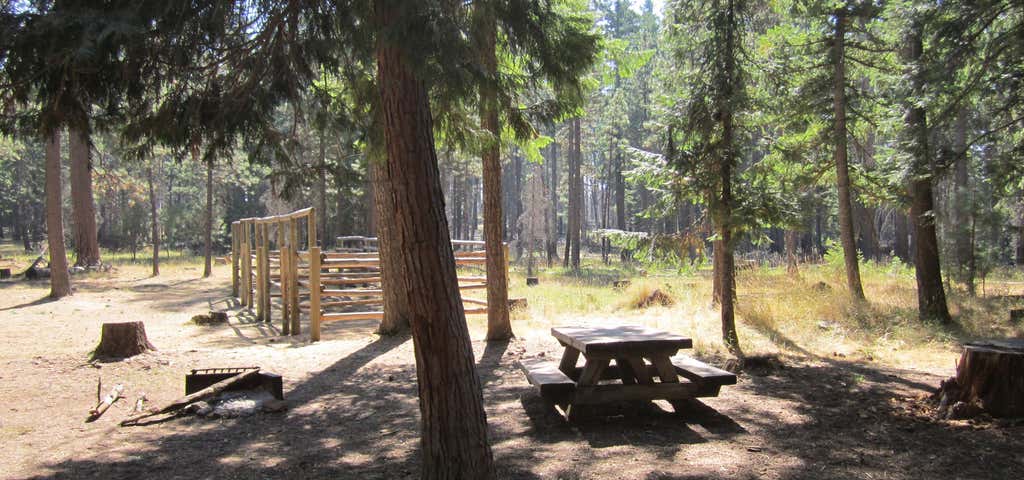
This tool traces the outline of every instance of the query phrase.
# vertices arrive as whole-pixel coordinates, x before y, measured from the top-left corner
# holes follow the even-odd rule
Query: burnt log
[[[148,340],[143,322],[137,321],[135,322],[103,323],[100,342],[92,354],[92,358],[125,358],[134,356],[149,350],[157,350]]]
[[[956,376],[944,382],[939,393],[940,400],[939,411],[940,415],[949,418],[963,418],[978,413],[984,412],[996,417],[1024,417],[1024,340],[1004,339],[1006,340],[986,340],[965,344],[963,353],[957,365]]]

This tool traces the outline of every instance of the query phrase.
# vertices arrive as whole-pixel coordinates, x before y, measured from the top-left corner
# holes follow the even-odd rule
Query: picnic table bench
[[[518,362],[531,384],[537,387],[541,395],[559,408],[565,417],[571,421],[579,416],[580,407],[587,405],[631,401],[667,400],[674,403],[686,399],[717,396],[721,386],[736,384],[736,375],[686,356],[676,355],[680,349],[692,348],[692,339],[642,326],[616,326],[612,327],[555,327],[550,331],[565,349],[559,364],[540,358],[523,359]],[[582,366],[577,365],[581,356],[585,359]]]

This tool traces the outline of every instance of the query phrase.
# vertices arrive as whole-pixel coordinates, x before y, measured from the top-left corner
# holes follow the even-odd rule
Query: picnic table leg
[[[679,383],[678,375],[668,356],[658,356],[650,358],[658,373],[661,383]],[[687,400],[669,400],[669,404],[672,406],[676,413],[682,413],[687,403]]]
[[[610,363],[610,358],[591,358],[587,357],[583,370],[577,380],[577,391],[579,391],[579,387],[596,385],[600,379],[603,372]],[[571,422],[579,419],[583,412],[581,412],[581,405],[574,404],[570,404],[566,412],[567,420]]]
[[[667,356],[653,356],[649,358],[654,366],[662,383],[678,383],[678,377],[674,367],[671,362],[670,358]]]
[[[565,344],[565,349],[559,365],[559,370],[563,373],[571,378],[575,377],[575,366],[580,355],[580,351],[573,347]]]
[[[616,357],[615,361],[620,373],[622,384],[629,385],[636,384],[638,378],[633,370],[630,360],[624,357]]]
[[[629,357],[627,359],[630,363],[633,371],[639,383],[643,385],[649,385],[653,384],[653,381],[649,374],[647,366],[642,357]]]

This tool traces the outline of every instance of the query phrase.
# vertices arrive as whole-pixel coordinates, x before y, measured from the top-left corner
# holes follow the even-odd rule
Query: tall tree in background
[[[570,120],[568,133],[569,137],[567,187],[567,221],[566,242],[563,263],[563,268],[571,268],[574,272],[578,272],[580,265],[580,244],[582,239],[583,201],[583,184],[581,172],[582,155],[581,150],[581,120],[578,116]]]
[[[858,256],[854,234],[854,224],[850,174],[848,160],[848,142],[847,111],[846,40],[849,17],[846,4],[839,4],[832,13],[833,30],[831,46],[832,50],[833,73],[832,78],[834,159],[836,174],[839,213],[840,239],[844,254],[844,259],[848,288],[854,299],[861,300],[865,298],[860,276]]]
[[[497,23],[493,3],[487,0],[474,2],[473,13],[475,42],[480,55],[480,64],[489,80],[480,85],[479,104],[481,127],[488,135],[482,149],[483,205],[483,237],[485,242],[488,318],[486,340],[507,340],[513,336],[509,315],[505,253],[502,242],[504,237],[502,209],[500,143],[501,133],[498,104],[497,85],[491,82],[497,81]]]
[[[213,174],[214,166],[212,160],[202,162],[206,173],[205,184],[206,198],[204,222],[204,263],[203,278],[208,277],[212,275],[212,254],[213,246],[212,242],[213,228]],[[198,160],[198,151],[199,147],[196,143],[192,148],[193,161]]]
[[[150,159],[146,168],[146,175],[147,185],[150,207],[151,235],[152,249],[152,276],[160,276],[159,262],[160,248],[160,228],[158,214],[158,199],[156,195],[156,190],[154,186],[154,164],[159,163],[155,157]]]
[[[682,174],[694,179],[694,188],[704,196],[708,205],[716,236],[714,270],[715,281],[720,289],[720,307],[723,341],[730,352],[738,358],[743,358],[736,331],[734,303],[735,299],[734,246],[736,200],[734,186],[738,166],[741,160],[742,131],[736,118],[743,113],[747,103],[746,75],[741,63],[745,50],[744,42],[748,22],[745,2],[741,0],[713,0],[698,4],[683,1],[672,4],[667,11],[672,17],[669,34],[674,41],[676,62],[685,76],[689,94],[677,108],[673,119],[681,128],[677,129],[683,140],[680,149],[670,148],[669,159]]]
[[[929,143],[931,134],[928,124],[926,106],[922,103],[926,93],[928,71],[924,59],[923,34],[924,20],[919,17],[920,13],[915,11],[910,19],[905,35],[902,56],[906,64],[909,81],[905,111],[905,139],[904,146],[909,157],[911,177],[910,184],[911,206],[910,212],[916,239],[914,259],[919,309],[919,314],[922,318],[947,323],[951,322],[941,272],[934,211],[933,181],[935,177],[935,167]]]
[[[791,150],[798,144],[802,158],[796,161],[818,160],[823,161],[824,157],[813,153],[822,147],[831,148],[831,165],[835,172],[840,246],[843,252],[848,290],[853,298],[860,300],[865,298],[861,280],[856,239],[857,214],[850,162],[850,141],[858,123],[877,124],[879,120],[871,118],[870,79],[889,69],[885,59],[892,47],[883,43],[877,30],[881,8],[876,2],[852,0],[839,2],[821,1],[803,1],[781,2],[775,4],[780,21],[765,36],[766,44],[775,46],[765,82],[784,85],[773,100],[782,128],[772,124],[769,130],[781,130],[787,132],[775,144]],[[873,147],[873,137],[868,133],[858,142],[866,156]],[[870,218],[864,222],[873,229]]]
[[[69,147],[72,218],[74,246],[76,254],[75,266],[94,266],[100,264],[100,254],[98,242],[95,206],[93,191],[93,182],[92,147],[88,130],[88,119],[82,119],[82,124],[69,128]],[[89,106],[83,106],[86,110]]]

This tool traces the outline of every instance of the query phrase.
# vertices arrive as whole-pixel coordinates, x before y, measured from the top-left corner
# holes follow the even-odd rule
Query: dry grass
[[[956,325],[946,326],[922,322],[917,318],[915,284],[912,269],[899,265],[866,264],[861,272],[868,303],[853,302],[848,296],[842,271],[828,265],[804,265],[798,276],[789,276],[782,268],[742,271],[737,281],[737,320],[742,349],[749,355],[773,355],[818,358],[838,357],[853,360],[878,362],[886,365],[925,368],[951,368],[961,342],[970,338],[1017,336],[1024,334],[1024,325],[1010,325],[1007,310],[1024,306],[1024,301],[994,296],[1024,293],[1024,285],[1013,283],[1015,272],[1003,272],[998,280],[988,279],[985,297],[969,297],[956,291],[950,293],[950,306]],[[542,271],[540,287],[525,287],[525,280],[515,271],[512,275],[512,296],[527,296],[530,308],[518,314],[514,327],[518,335],[546,335],[551,325],[579,323],[639,323],[692,335],[698,355],[725,356],[718,311],[710,306],[711,280],[706,271],[691,275],[663,274],[642,278],[631,272],[607,268],[597,277],[568,275],[562,270]],[[673,306],[637,310],[632,306],[658,288],[676,300]],[[632,285],[626,289],[612,289],[609,278],[631,279]],[[472,328],[482,328],[484,321],[471,319]]]
[[[632,282],[629,286],[625,288],[625,295],[623,300],[619,304],[620,308],[639,309],[644,309],[657,306],[666,307],[670,307],[676,303],[675,299],[668,293],[664,290],[665,285],[660,285],[656,282],[649,279],[642,279],[636,282]]]
[[[737,321],[742,349],[749,355],[774,355],[816,358],[835,357],[879,362],[885,365],[950,368],[963,340],[982,337],[1010,337],[1024,335],[1024,325],[1009,324],[1008,311],[1012,308],[1024,308],[1024,273],[1017,269],[1008,269],[991,274],[975,298],[958,289],[948,292],[955,325],[950,326],[922,323],[917,317],[913,269],[900,265],[866,263],[861,270],[868,303],[852,302],[847,293],[842,269],[832,265],[803,265],[798,276],[787,275],[783,269],[758,269],[741,271],[737,280]],[[655,272],[642,278],[636,269],[601,265],[597,259],[587,258],[579,276],[558,268],[539,271],[539,286],[526,287],[524,274],[516,269],[510,275],[512,297],[526,297],[529,307],[513,312],[513,327],[518,336],[550,340],[549,329],[556,325],[637,323],[691,335],[698,355],[725,356],[718,311],[710,305],[711,279],[708,270],[684,275],[673,272]],[[87,277],[147,279],[148,264],[124,262],[109,273],[89,273]],[[200,258],[167,263],[168,273],[195,274],[201,272]],[[674,305],[639,309],[635,306],[657,289],[673,299]],[[0,255],[19,263],[27,258],[16,245],[0,241]],[[468,320],[474,338],[482,338],[486,329],[486,315],[471,315]],[[630,280],[630,286],[618,289],[612,287],[614,280]],[[122,260],[121,256],[106,254],[105,259]]]

